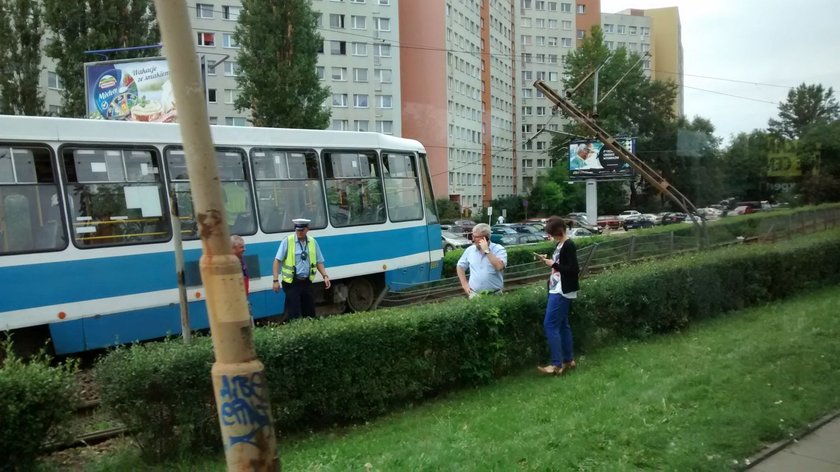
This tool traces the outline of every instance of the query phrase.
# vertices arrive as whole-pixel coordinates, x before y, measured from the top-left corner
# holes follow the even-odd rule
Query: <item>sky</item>
[[[699,116],[709,119],[715,127],[717,136],[729,142],[731,136],[757,129],[766,129],[768,120],[777,117],[779,103],[785,101],[789,90],[803,83],[833,87],[835,98],[840,99],[840,23],[835,12],[837,0],[601,0],[601,12],[614,13],[630,8],[646,9],[677,6],[680,14],[684,60],[684,113],[689,119]]]

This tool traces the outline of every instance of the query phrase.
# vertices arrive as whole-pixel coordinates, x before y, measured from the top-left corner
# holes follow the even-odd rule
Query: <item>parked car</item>
[[[491,239],[498,244],[505,246],[543,242],[543,239],[534,234],[524,233],[515,233],[511,234],[501,234],[491,235]],[[498,237],[494,241],[493,237]]]
[[[688,216],[686,214],[677,212],[669,212],[662,215],[662,224],[664,225],[684,222]]]
[[[622,226],[627,232],[631,229],[649,228],[655,225],[649,220],[640,214],[636,216],[629,216],[622,221]]]
[[[626,210],[621,212],[618,216],[618,221],[622,222],[628,218],[630,217],[634,217],[641,216],[641,213],[635,210]]]
[[[641,216],[655,225],[657,225],[662,224],[662,216],[658,214],[644,214]]]
[[[749,205],[739,205],[734,208],[727,213],[729,215],[742,215],[754,213],[760,211]]]
[[[495,225],[491,227],[491,242],[501,244],[501,238],[504,236],[520,234],[516,230],[512,228],[508,225]]]
[[[540,229],[538,229],[534,226],[525,224],[511,224],[507,225],[516,231],[516,232],[520,233],[524,233],[535,234],[539,236],[544,240],[548,240],[551,239],[549,235]]]
[[[615,216],[599,216],[597,219],[597,225],[602,228],[607,227],[611,229],[618,229],[621,225],[621,221]]]
[[[590,232],[596,234],[600,234],[603,232],[603,228],[599,226],[589,224],[587,220],[583,219],[584,220],[573,218],[568,218],[564,220],[567,228],[580,228],[585,229]]]
[[[569,238],[574,239],[585,237],[593,236],[597,234],[590,231],[584,228],[580,227],[575,227],[577,228],[572,228],[568,230],[566,234],[567,234]]]
[[[465,248],[472,244],[470,240],[469,240],[460,233],[454,233],[450,231],[441,231],[442,241],[442,245],[445,254],[455,249],[460,248]]]

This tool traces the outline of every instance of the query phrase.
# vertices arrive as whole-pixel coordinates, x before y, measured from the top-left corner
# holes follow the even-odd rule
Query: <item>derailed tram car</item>
[[[0,330],[48,329],[56,354],[66,354],[180,333],[181,329],[170,204],[175,207],[181,227],[192,330],[209,327],[198,266],[201,246],[194,217],[190,183],[178,126],[173,124],[0,116],[0,287]],[[316,281],[321,304],[358,311],[369,309],[382,289],[396,290],[440,278],[443,252],[425,150],[419,142],[376,133],[213,126],[214,157],[219,172],[229,232],[245,237],[251,291],[249,299],[255,319],[277,315],[282,311],[284,294],[272,292],[272,265],[280,240],[293,233],[293,217],[311,219],[311,234],[319,240],[334,287],[325,291],[319,274]]]

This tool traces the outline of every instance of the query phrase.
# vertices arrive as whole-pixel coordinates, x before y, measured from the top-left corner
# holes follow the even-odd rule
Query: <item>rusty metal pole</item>
[[[208,120],[205,99],[187,6],[185,0],[154,0],[176,101],[192,191],[195,213],[203,248],[200,267],[207,298],[207,306],[215,356],[212,372],[213,385],[228,470],[271,471],[279,469],[267,384],[263,364],[257,359],[253,342],[251,322],[245,296],[240,262],[232,253]]]

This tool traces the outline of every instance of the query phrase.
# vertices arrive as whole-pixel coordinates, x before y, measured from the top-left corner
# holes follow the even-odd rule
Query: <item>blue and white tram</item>
[[[178,126],[169,124],[0,116],[0,331],[47,326],[56,352],[65,354],[180,333],[180,321],[169,203],[177,208],[183,236],[192,329],[209,327],[198,268],[201,249],[193,216],[190,188]],[[345,303],[354,310],[368,309],[381,288],[395,289],[441,277],[441,239],[424,147],[416,141],[374,133],[274,129],[213,126],[212,131],[218,165],[230,232],[246,239],[251,292],[249,299],[256,319],[281,313],[284,295],[271,291],[271,265],[280,240],[293,232],[292,218],[307,217],[324,253],[334,288],[320,293],[326,304]]]

